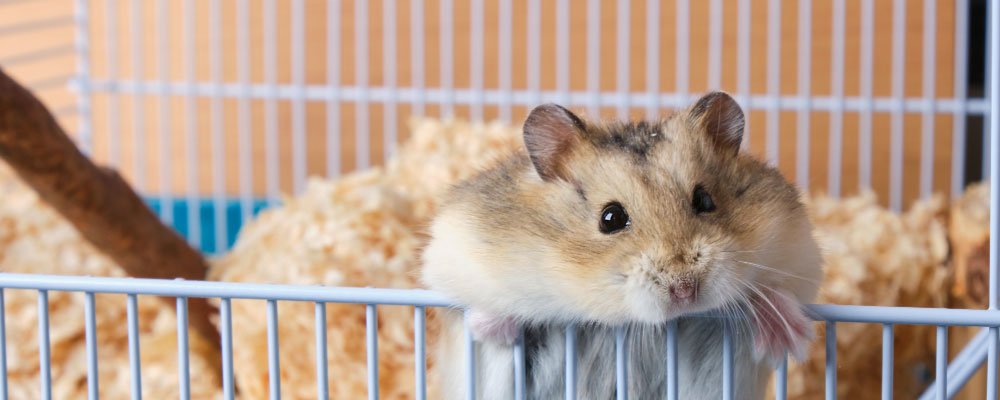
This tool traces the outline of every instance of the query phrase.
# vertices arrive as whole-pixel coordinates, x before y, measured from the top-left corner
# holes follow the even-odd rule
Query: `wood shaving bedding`
[[[433,217],[438,197],[449,186],[523,146],[519,130],[499,124],[474,124],[426,119],[411,121],[412,136],[386,165],[330,181],[312,178],[304,192],[265,212],[243,228],[232,252],[214,261],[209,278],[222,281],[404,288],[418,287],[417,272],[427,223]],[[813,198],[809,205],[826,258],[826,278],[819,301],[842,304],[942,306],[946,300],[948,245],[945,204],[938,198],[919,203],[902,216],[881,208],[871,194],[845,199]],[[106,276],[121,276],[123,272],[81,240],[73,229],[0,166],[0,271]],[[365,310],[363,305],[327,304],[326,309],[330,393],[333,398],[365,398],[367,377],[364,335]],[[282,302],[278,307],[282,396],[289,399],[315,398],[314,304]],[[55,398],[80,398],[85,393],[82,294],[50,293]],[[265,305],[262,301],[233,301],[234,368],[240,398],[266,398],[268,392]],[[383,399],[413,398],[413,313],[410,307],[379,307],[378,322],[380,389]],[[174,317],[165,305],[152,298],[140,298],[140,320],[143,333],[143,383],[149,399],[176,397]],[[839,392],[842,397],[877,398],[880,379],[881,326],[840,324],[838,328]],[[9,347],[12,397],[37,398],[36,298],[33,292],[6,291],[9,342],[21,345]],[[124,296],[97,296],[102,398],[127,398],[128,378]],[[898,327],[896,338],[896,390],[900,396],[917,393],[926,376],[907,367],[933,361],[933,329]],[[812,349],[810,362],[790,367],[789,394],[796,398],[822,398],[824,354],[821,336]],[[217,355],[192,342],[193,397],[214,398],[219,396]],[[428,346],[435,337],[434,312],[430,309]]]

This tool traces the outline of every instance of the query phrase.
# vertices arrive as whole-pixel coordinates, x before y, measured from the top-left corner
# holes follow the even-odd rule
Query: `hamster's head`
[[[523,124],[527,157],[513,161],[457,187],[432,227],[432,240],[425,253],[424,282],[466,304],[529,321],[566,320],[606,323],[642,322],[657,323],[688,314],[735,307],[768,290],[781,290],[803,303],[814,300],[821,274],[821,257],[799,192],[774,168],[740,151],[745,116],[733,98],[717,91],[701,98],[692,107],[657,122],[587,122],[557,104],[535,107]]]

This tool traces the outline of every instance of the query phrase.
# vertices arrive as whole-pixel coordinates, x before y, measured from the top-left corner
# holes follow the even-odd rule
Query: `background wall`
[[[340,51],[333,56],[341,86],[359,84],[357,27],[358,1],[340,1],[339,18],[330,25],[327,0],[303,0],[302,25],[293,22],[292,1],[151,1],[89,0],[90,67],[95,80],[143,81],[155,93],[159,80],[179,83],[171,97],[103,91],[93,93],[93,154],[98,160],[118,166],[129,179],[146,192],[211,193],[214,181],[229,194],[241,193],[240,169],[252,171],[242,182],[244,193],[268,194],[268,151],[277,170],[270,183],[270,189],[295,190],[295,162],[309,175],[327,175],[359,168],[357,103],[340,102],[337,129],[326,130],[328,108],[323,100],[303,103],[304,126],[295,128],[293,102],[276,100],[276,136],[268,142],[265,98],[250,100],[244,115],[236,98],[224,97],[214,104],[211,97],[186,96],[184,82],[240,83],[241,67],[249,83],[266,83],[266,70],[272,66],[276,84],[324,85],[328,80],[328,29],[336,29]],[[529,59],[540,63],[540,89],[556,90],[557,1],[542,1],[537,56],[529,55],[529,1],[513,2],[510,59],[500,59],[500,0],[484,0],[483,42],[472,44],[471,1],[454,1],[453,45],[454,63],[450,76],[457,89],[471,86],[474,49],[482,50],[484,88],[500,88],[500,63],[509,63],[513,90],[529,88]],[[711,2],[693,1],[690,5],[690,49],[688,91],[698,94],[714,87],[738,93],[738,18],[736,2],[721,2],[721,74],[709,76]],[[600,48],[587,48],[587,3],[569,2],[569,88],[587,90],[587,55],[599,51],[601,90],[619,91],[616,60],[619,3],[600,0]],[[73,74],[76,60],[70,51],[35,62],[4,63],[6,57],[50,45],[72,44],[73,25],[62,25],[18,34],[0,31],[0,64],[24,82]],[[831,95],[833,0],[812,1],[809,89],[813,96]],[[955,90],[955,1],[937,1],[936,15],[934,97],[951,98]],[[924,1],[906,1],[904,96],[923,97]],[[873,94],[877,96],[892,96],[892,48],[893,2],[875,1],[874,5]],[[798,95],[799,1],[780,1],[780,94]],[[750,91],[756,95],[768,94],[768,1],[750,0]],[[631,1],[626,19],[629,51],[628,90],[646,91],[647,1]],[[367,26],[360,31],[367,39],[367,83],[371,86],[387,85],[383,50],[387,43],[384,2],[367,2]],[[659,90],[676,92],[677,5],[667,0],[659,6]],[[826,112],[810,112],[809,190],[826,191],[828,180],[830,115]],[[425,18],[423,80],[428,88],[441,86],[441,0],[425,0],[421,10]],[[412,1],[397,1],[391,25],[395,28],[395,86],[408,87],[414,83],[411,41]],[[844,95],[860,95],[861,1],[846,1]],[[872,119],[872,184],[884,203],[889,199],[890,113],[875,113]],[[406,120],[413,110],[410,104],[397,104],[397,123],[386,125],[385,104],[369,103],[367,122],[371,131],[370,162],[377,165],[385,159],[387,137],[394,128],[401,140],[407,138]],[[951,188],[952,115],[938,113],[934,118],[933,190],[946,193]],[[904,204],[919,196],[921,114],[911,113],[904,116]],[[11,1],[0,14],[0,26],[31,20],[72,15],[72,3],[67,0]],[[842,181],[843,195],[858,192],[859,116],[855,113],[844,113]],[[797,112],[780,111],[780,142],[778,164],[790,179],[796,179]],[[38,92],[53,108],[62,110],[61,122],[75,129],[80,119],[72,112],[73,96],[59,85],[50,85]],[[749,149],[765,156],[766,111],[750,112]],[[297,26],[302,30],[304,57],[298,71],[293,61],[293,35]],[[274,55],[265,54],[265,31],[273,20]],[[294,131],[302,132],[305,158],[294,156]],[[489,120],[500,117],[500,107],[486,105],[481,114]],[[453,114],[466,119],[473,111],[467,106],[456,106]],[[518,123],[528,109],[514,106],[511,122]],[[442,115],[442,106],[427,104],[426,115]],[[331,142],[339,145],[338,160],[327,156]],[[600,109],[603,116],[615,116],[615,107]],[[646,110],[636,107],[629,114],[640,118]],[[240,158],[240,140],[248,157]],[[247,36],[239,36],[243,20]]]

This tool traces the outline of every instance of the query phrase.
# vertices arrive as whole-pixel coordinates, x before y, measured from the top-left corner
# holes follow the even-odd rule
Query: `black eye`
[[[609,234],[614,233],[623,229],[630,225],[630,220],[628,215],[622,205],[616,202],[608,204],[602,211],[599,228],[602,233]]]
[[[716,206],[711,197],[708,193],[701,185],[697,185],[694,190],[692,200],[692,207],[696,214],[707,213],[715,210]]]

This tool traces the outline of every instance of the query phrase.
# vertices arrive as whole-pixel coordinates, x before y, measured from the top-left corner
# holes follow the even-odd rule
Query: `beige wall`
[[[0,67],[25,84],[43,81],[71,75],[75,70],[75,58],[73,52],[65,52],[37,62],[20,62],[11,64],[4,61],[26,54],[50,48],[74,45],[74,28],[70,23],[53,27],[29,32],[0,34]],[[19,0],[0,3],[0,28],[24,24],[33,20],[46,20],[72,16],[72,0]],[[57,84],[35,92],[51,109],[67,109],[75,106],[75,98],[64,85]],[[76,118],[68,114],[61,121],[66,125],[75,127]]]
[[[200,192],[210,191],[212,157],[208,99],[196,99],[196,171],[188,171],[185,100],[181,96],[171,100],[169,145],[170,189],[184,191],[188,172],[196,173]],[[148,126],[142,133],[148,149],[136,152],[132,128],[133,98],[127,95],[119,95],[120,108],[112,113],[122,128],[118,140],[124,173],[135,180],[134,163],[145,164],[144,187],[155,191],[164,186],[160,176],[161,152],[151,146],[160,143],[159,102],[149,97],[141,98]],[[158,79],[157,19],[164,18],[169,25],[169,72],[171,79],[183,80],[186,60],[182,40],[182,1],[168,1],[168,14],[157,13],[156,2],[144,1],[143,78]],[[811,89],[817,95],[830,94],[832,0],[815,0],[813,6]],[[326,71],[326,0],[306,0],[306,81],[311,84],[324,84]],[[954,1],[939,1],[937,19],[936,93],[940,97],[951,97],[953,82]],[[708,2],[693,1],[691,7],[690,90],[697,93],[708,89]],[[891,2],[876,1],[875,20],[874,92],[878,97],[891,95]],[[786,1],[782,3],[781,90],[785,95],[797,94],[798,2]],[[921,85],[923,1],[907,1],[906,72],[906,96],[921,96]],[[752,0],[751,86],[754,93],[766,94],[767,0]],[[646,1],[632,1],[630,12],[630,90],[645,91],[645,59]],[[571,87],[576,90],[586,89],[586,8],[583,2],[571,2],[570,24]],[[845,88],[847,95],[859,94],[860,1],[847,1]],[[325,104],[307,103],[307,169],[310,174],[325,173]],[[615,90],[616,2],[602,0],[601,85],[603,90]],[[811,183],[814,188],[826,187],[829,116],[815,111],[811,117]],[[661,91],[674,91],[675,4],[668,0],[661,4]],[[888,195],[889,114],[875,114],[873,128],[874,186],[884,200]],[[457,0],[455,12],[455,86],[469,86],[469,1]],[[917,196],[921,121],[919,113],[905,117],[905,195],[909,200]],[[951,118],[941,114],[935,118],[935,191],[946,191],[950,186]],[[736,91],[736,2],[724,2],[722,89]],[[542,1],[542,88],[555,89],[555,1]],[[439,0],[425,0],[426,34],[426,84],[433,87],[439,83]],[[498,86],[498,0],[485,0],[485,86]],[[228,98],[223,103],[225,154],[223,160],[227,191],[237,193],[236,102]],[[527,2],[514,3],[513,87],[526,88]],[[235,1],[221,1],[222,67],[225,82],[236,81]],[[209,80],[209,1],[195,1],[196,80]],[[844,165],[842,171],[844,192],[853,193],[857,186],[858,115],[844,115]],[[342,41],[341,83],[354,84],[354,1],[344,0],[339,28]],[[277,70],[280,83],[290,82],[290,1],[277,1]],[[369,4],[370,85],[383,83],[382,56],[382,1]],[[95,77],[106,77],[105,8],[108,0],[92,0],[92,64]],[[409,1],[399,1],[397,13],[398,85],[410,85]],[[282,189],[291,190],[291,128],[289,103],[279,102],[279,147]],[[119,76],[133,77],[130,61],[133,38],[129,36],[130,1],[117,0]],[[263,75],[261,0],[250,0],[251,79],[261,83]],[[782,112],[779,166],[794,180],[796,112]],[[107,161],[109,149],[107,95],[94,95],[95,157]],[[252,101],[255,192],[263,193],[263,102]],[[346,103],[341,108],[341,166],[344,171],[354,168],[354,106]],[[750,113],[750,149],[764,154],[765,113],[757,111]],[[381,162],[382,105],[371,105],[372,162]],[[13,71],[24,80],[38,69],[67,69],[74,59],[66,57]],[[22,6],[32,14],[70,10],[70,1],[44,1],[45,5]],[[0,51],[9,52],[22,43],[0,36]],[[405,119],[410,107],[400,105],[400,136],[405,137]],[[72,100],[42,93],[56,107]],[[39,38],[45,41],[72,34],[71,30]],[[495,118],[499,111],[494,107],[486,107],[486,118]],[[468,116],[468,108],[458,107],[458,116]],[[431,105],[427,111],[435,116],[440,110]],[[516,109],[515,119],[527,110]],[[7,12],[0,20],[13,18]]]

